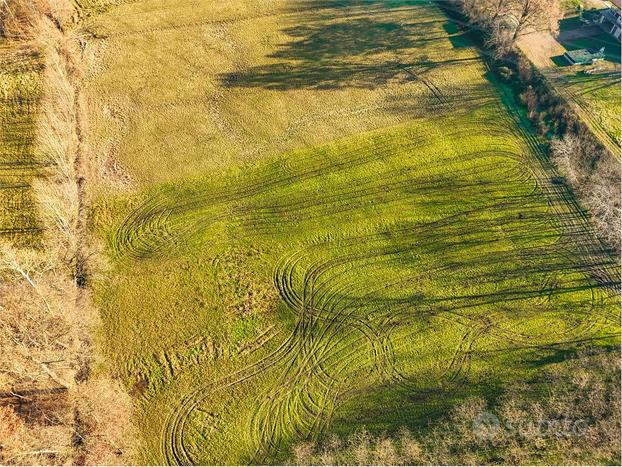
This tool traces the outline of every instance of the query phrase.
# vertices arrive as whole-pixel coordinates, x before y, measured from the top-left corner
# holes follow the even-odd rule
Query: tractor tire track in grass
[[[163,258],[183,258],[207,251],[216,275],[224,252],[232,247],[270,252],[262,274],[269,275],[288,314],[288,331],[272,339],[270,347],[245,354],[242,367],[206,383],[193,383],[192,390],[181,395],[163,422],[160,444],[162,460],[170,465],[237,463],[269,464],[295,440],[320,437],[344,403],[387,386],[410,395],[465,385],[483,365],[493,365],[497,356],[525,350],[542,353],[606,337],[616,325],[616,260],[595,238],[585,215],[564,186],[557,185],[540,143],[518,113],[510,114],[491,85],[480,78],[485,69],[475,51],[430,57],[415,50],[408,60],[393,53],[385,64],[392,79],[403,83],[409,94],[401,101],[389,93],[323,116],[320,108],[289,123],[273,140],[282,148],[292,135],[327,117],[335,121],[370,111],[412,107],[412,113],[395,119],[398,125],[291,152],[247,168],[205,179],[155,187],[135,200],[133,208],[109,235],[110,250],[120,271]],[[219,23],[210,20],[178,24],[171,22],[110,34],[116,42],[126,35],[145,34]],[[431,14],[417,18],[428,26],[417,30],[405,20],[400,27],[413,29],[412,43],[424,49],[427,34],[440,17]],[[452,86],[451,76],[465,71],[477,84]],[[331,21],[349,20],[347,15],[335,16],[340,4],[331,1]],[[429,38],[440,47],[444,40],[437,27]],[[259,85],[270,77],[260,73],[248,86]],[[161,104],[162,109],[189,102],[182,99]],[[247,68],[229,78],[238,83]],[[370,14],[361,7],[349,17]],[[205,375],[214,368],[206,363]],[[267,10],[261,18],[275,14]]]
[[[546,76],[560,92],[574,107],[581,117],[596,134],[601,141],[613,155],[620,155],[620,131],[618,115],[603,115],[603,111],[590,102],[590,95],[607,88],[620,89],[620,74],[615,72],[605,77],[600,75],[581,78],[577,76],[564,76],[563,73],[547,72]],[[595,82],[590,85],[590,81]],[[617,125],[614,120],[618,120]]]
[[[613,258],[612,253],[595,234],[587,214],[579,204],[572,194],[568,186],[554,181],[556,173],[543,148],[537,137],[529,131],[530,125],[526,118],[511,107],[508,107],[510,116],[514,124],[508,127],[526,143],[528,149],[536,157],[526,159],[542,193],[548,201],[550,210],[555,214],[554,219],[560,223],[563,234],[559,240],[570,244],[568,251],[582,255],[584,267],[597,280],[599,284],[618,293],[620,289],[620,274],[618,266]],[[504,88],[500,88],[508,101],[513,100]]]
[[[112,246],[116,256],[125,255],[131,258],[136,258],[154,255],[168,243],[173,245],[180,236],[180,232],[191,226],[187,225],[193,223],[191,232],[209,225],[226,215],[222,213],[215,217],[208,215],[201,215],[195,224],[193,216],[203,208],[212,210],[268,193],[277,189],[330,175],[382,160],[382,148],[377,146],[368,149],[366,154],[347,154],[343,160],[333,164],[321,163],[316,169],[311,168],[318,162],[308,162],[309,169],[277,178],[266,177],[241,188],[232,187],[226,191],[205,194],[189,195],[181,202],[171,198],[172,190],[164,190],[149,199],[129,214],[120,227],[114,233]],[[400,172],[397,178],[394,173],[387,173],[386,178],[387,184],[378,184],[378,180],[370,182],[371,188],[357,189],[348,193],[336,193],[332,198],[324,196],[302,201],[299,210],[307,209],[313,205],[325,210],[340,203],[339,210],[350,210],[357,207],[349,205],[355,203],[364,203],[366,195],[376,201],[378,192],[407,187],[411,187],[406,196],[413,196],[413,190],[431,190],[460,173],[443,176],[437,180],[417,180],[408,170]],[[478,159],[485,161],[487,154],[491,157],[514,158],[520,157],[502,149],[471,154],[465,154],[462,162]],[[176,235],[172,232],[173,226],[169,219],[172,213],[176,214],[184,224]],[[410,141],[407,146],[402,146],[401,149],[422,151],[426,149],[416,141]],[[465,190],[477,185],[480,190],[485,189],[485,181],[479,180],[465,186]],[[251,216],[261,212],[261,208],[251,204],[246,210]],[[296,205],[291,206],[291,201],[280,208],[282,212],[296,211]],[[446,161],[441,159],[435,162],[437,167],[442,166]],[[254,225],[255,218],[250,216],[249,223]],[[494,168],[489,166],[484,169],[493,172]],[[193,215],[188,217],[182,215],[187,212]],[[471,171],[483,170],[476,167]],[[489,130],[494,133],[494,127]],[[318,214],[325,215],[326,211]],[[301,162],[307,162],[304,158]]]
[[[247,425],[248,460],[259,464],[279,450],[284,440],[317,436],[335,410],[335,401],[357,394],[348,384],[362,374],[373,375],[372,380],[397,383],[406,390],[414,390],[397,363],[405,347],[393,343],[397,331],[424,318],[436,317],[464,327],[464,332],[445,372],[438,377],[439,383],[458,385],[468,374],[478,339],[496,339],[509,349],[520,346],[547,348],[563,342],[594,337],[611,317],[602,315],[603,287],[576,274],[607,274],[613,263],[608,253],[594,244],[586,218],[563,190],[551,183],[549,172],[534,163],[533,177],[515,169],[524,159],[519,152],[497,151],[512,162],[506,169],[484,151],[466,154],[463,161],[478,160],[482,165],[453,171],[453,192],[464,198],[476,191],[486,202],[429,222],[419,222],[358,234],[321,236],[285,253],[274,267],[273,280],[283,301],[298,320],[292,333],[275,352],[246,368],[186,395],[167,419],[162,442],[163,457],[169,464],[190,464],[200,462],[195,446],[188,447],[188,427],[205,401],[237,385],[264,378],[266,372],[277,376],[272,387],[255,405]],[[181,235],[189,208],[210,212],[204,204],[238,205],[232,212],[244,220],[245,228],[261,236],[270,232],[269,226],[279,225],[282,215],[300,212],[304,222],[364,209],[366,198],[383,206],[413,202],[435,186],[442,186],[447,180],[431,181],[410,171],[379,173],[374,179],[300,199],[279,200],[278,192],[295,183],[309,182],[347,170],[342,161],[295,174],[295,165],[289,164],[282,178],[262,177],[242,190],[197,196],[165,211],[158,200],[132,215],[122,228],[138,223],[148,234],[137,244],[151,246],[149,225],[167,224],[165,236]],[[539,333],[536,345],[529,329],[513,330],[513,312],[534,300],[555,313],[557,300],[585,290],[590,294],[589,303],[581,303],[574,324],[543,335]],[[444,288],[467,287],[470,280],[495,285],[489,292],[428,296],[418,293],[391,300],[422,280],[440,280]],[[419,255],[415,270],[394,281],[373,287],[362,278],[403,261],[411,255]],[[528,185],[535,181],[535,188],[515,197],[497,196],[501,186]],[[352,171],[377,161],[377,156],[346,154]],[[495,185],[459,183],[472,177],[485,177],[488,170],[498,175],[502,183]],[[196,235],[210,223],[222,221],[222,216],[214,215],[198,220],[189,231]],[[529,134],[519,134],[531,154],[540,152],[539,145]],[[538,286],[512,284],[525,277],[542,277]],[[137,249],[135,240],[116,247],[122,256],[127,249]],[[549,226],[540,239],[530,226]],[[384,198],[387,191],[403,190],[396,200]],[[571,276],[563,284],[556,282],[551,274]],[[562,231],[551,231],[551,219],[561,224]],[[440,266],[434,257],[440,254],[446,261]],[[508,312],[492,310],[500,302]],[[417,150],[425,152],[427,146],[419,141]],[[447,169],[452,164],[445,159],[440,163]],[[493,274],[480,272],[486,266]],[[474,252],[465,256],[464,249]]]

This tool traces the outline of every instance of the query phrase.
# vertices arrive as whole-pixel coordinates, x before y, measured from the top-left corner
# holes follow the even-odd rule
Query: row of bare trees
[[[119,464],[126,461],[131,441],[131,401],[120,384],[110,379],[102,371],[93,371],[92,333],[97,324],[97,314],[78,274],[85,269],[83,251],[88,241],[83,225],[81,177],[79,129],[83,118],[79,88],[79,47],[71,32],[72,6],[68,0],[4,0],[0,5],[0,41],[7,41],[6,51],[12,45],[33,47],[40,52],[44,66],[41,78],[43,91],[36,120],[37,133],[36,150],[46,170],[33,185],[39,209],[38,217],[44,230],[38,246],[18,247],[7,241],[0,242],[0,464]]]
[[[620,250],[620,231],[622,223],[621,214],[621,199],[620,188],[621,174],[619,161],[609,154],[596,147],[587,140],[572,132],[567,132],[563,137],[553,141],[551,145],[551,155],[558,169],[564,176],[574,191],[585,205],[589,212],[599,236],[618,251]]]
[[[118,383],[91,371],[92,362],[90,333],[96,317],[87,305],[78,306],[79,291],[71,277],[67,275],[66,265],[51,254],[39,251],[14,247],[4,242],[0,250],[0,465],[97,464],[119,464],[128,448],[131,405],[128,396]]]

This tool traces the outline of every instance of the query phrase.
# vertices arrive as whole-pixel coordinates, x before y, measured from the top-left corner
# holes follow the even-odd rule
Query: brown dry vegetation
[[[547,83],[526,58],[518,55],[518,78],[525,88],[520,97],[527,108],[529,117],[543,135],[554,135],[551,145],[551,159],[588,212],[599,237],[616,251],[620,253],[621,203],[620,183],[621,177],[619,158],[606,149],[563,99],[555,94]]]
[[[87,238],[83,227],[84,197],[84,179],[80,130],[84,124],[79,88],[78,42],[67,29],[75,16],[69,2],[16,0],[0,2],[0,39],[10,44],[27,43],[41,52],[44,62],[43,81],[44,91],[37,120],[37,139],[35,145],[45,171],[33,185],[43,232],[40,244],[21,248],[5,240],[0,247],[0,464],[119,464],[126,459],[130,437],[129,425],[130,401],[120,385],[91,370],[94,363],[90,336],[97,319],[85,287]]]
[[[472,23],[488,32],[488,42],[496,53],[501,56],[511,50],[518,38],[527,33],[546,30],[556,33],[560,30],[558,22],[562,15],[560,1],[556,0],[460,0],[460,4]]]
[[[589,209],[597,229],[609,244],[619,246],[620,240],[621,213],[620,192],[620,167],[618,161],[589,144],[574,133],[568,132],[561,138],[552,142],[552,156],[561,173],[563,173],[574,191],[578,193]]]
[[[569,360],[551,366],[541,380],[507,388],[497,400],[491,403],[480,397],[469,399],[459,405],[442,421],[426,432],[414,434],[402,428],[395,436],[375,436],[363,429],[344,440],[337,436],[330,436],[320,443],[308,442],[297,445],[294,449],[292,462],[299,465],[489,465],[540,465],[544,464],[571,465],[616,464],[620,462],[620,408],[619,353],[600,350],[584,350]],[[497,417],[490,422],[489,416]]]

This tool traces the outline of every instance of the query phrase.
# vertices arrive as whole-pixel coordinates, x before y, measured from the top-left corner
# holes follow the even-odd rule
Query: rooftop
[[[615,23],[619,21],[620,16],[620,12],[616,10],[610,8],[603,11],[602,14],[607,20],[615,24]]]
[[[595,59],[600,59],[604,58],[604,50],[592,49],[580,49],[566,52],[566,54],[573,62],[578,63],[586,63],[591,61]]]

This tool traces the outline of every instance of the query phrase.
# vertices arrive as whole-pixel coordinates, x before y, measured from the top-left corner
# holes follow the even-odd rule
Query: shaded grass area
[[[87,80],[95,130],[92,140],[96,153],[125,169],[139,187],[221,169],[233,164],[249,164],[287,151],[386,126],[452,107],[452,100],[486,94],[470,75],[480,73],[477,67],[462,66],[478,60],[473,48],[454,49],[442,27],[449,22],[427,6],[413,1],[390,2],[266,1],[248,1],[190,8],[186,1],[171,5],[148,6],[140,2],[123,5],[88,22],[87,32],[93,35],[85,55],[101,56],[106,69],[92,74]]]
[[[329,430],[346,434],[366,425],[375,431],[424,426],[464,396],[495,393],[500,384],[533,376],[554,354],[586,344],[605,345],[618,342],[617,260],[595,240],[585,216],[563,185],[558,184],[539,143],[485,77],[486,69],[475,50],[433,5],[411,2],[271,2],[264,15],[247,16],[251,1],[214,6],[211,18],[199,22],[182,1],[173,16],[164,4],[158,6],[166,21],[139,3],[114,9],[91,26],[110,50],[128,52],[105,61],[107,68],[91,80],[92,99],[110,110],[94,140],[127,129],[114,154],[138,179],[139,191],[132,196],[104,197],[92,217],[93,228],[105,238],[111,263],[109,272],[94,286],[104,322],[102,345],[115,371],[132,387],[140,405],[143,459],[148,463],[201,464],[274,463],[290,458],[289,445]],[[164,35],[171,45],[164,51],[145,47]],[[188,36],[194,48],[211,49],[210,62],[189,50]],[[242,142],[257,151],[246,159],[234,147]],[[262,41],[242,35],[242,29],[265,32]]]
[[[36,241],[39,228],[36,218],[36,208],[31,187],[31,182],[40,170],[40,161],[34,152],[35,120],[40,95],[41,71],[42,64],[38,52],[28,45],[0,41],[0,236],[26,246]]]

